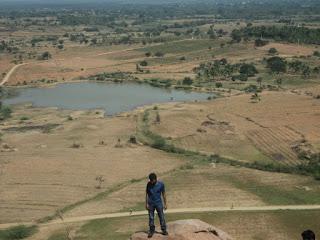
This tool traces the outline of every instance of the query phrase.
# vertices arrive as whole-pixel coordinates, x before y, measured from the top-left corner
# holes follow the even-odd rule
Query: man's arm
[[[166,193],[165,190],[162,194],[164,202],[164,209],[167,209],[167,202]]]
[[[167,200],[166,195],[165,186],[163,183],[162,188],[162,194],[164,205],[164,209],[167,209]]]
[[[148,194],[146,190],[145,206],[146,210],[149,210],[148,199]]]

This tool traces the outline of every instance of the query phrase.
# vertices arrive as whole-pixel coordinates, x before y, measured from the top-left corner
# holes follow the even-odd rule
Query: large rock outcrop
[[[155,233],[151,240],[232,240],[232,238],[226,233],[219,229],[200,220],[196,219],[192,219],[188,220],[181,220],[173,222],[168,223],[168,228],[169,236],[164,236],[159,233]],[[144,240],[148,239],[146,232],[139,232],[131,235],[131,240]]]

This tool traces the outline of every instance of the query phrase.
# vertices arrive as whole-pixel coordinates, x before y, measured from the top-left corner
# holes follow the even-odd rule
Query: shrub
[[[165,54],[162,52],[159,51],[155,53],[155,56],[158,57],[163,57]]]
[[[252,64],[242,64],[239,71],[241,75],[242,74],[243,74],[249,77],[252,77],[259,72],[257,70],[256,67]]]
[[[313,55],[319,57],[320,57],[320,52],[318,51],[314,51]]]
[[[247,81],[248,80],[248,76],[244,74],[240,74],[238,78],[239,78],[240,81]]]
[[[53,57],[52,56],[47,50],[46,52],[44,52],[40,55],[38,59],[41,60],[47,60]]]
[[[221,88],[223,86],[221,82],[216,82],[215,85],[217,88]]]
[[[183,85],[192,85],[193,81],[190,77],[185,77],[182,82]]]
[[[11,117],[11,115],[12,111],[10,107],[6,106],[2,106],[0,109],[0,120],[4,120]]]
[[[30,226],[20,225],[15,227],[14,227],[4,230],[0,230],[0,239],[7,240],[17,240],[26,238],[32,235],[37,231],[37,227],[35,226]]]
[[[148,66],[148,62],[144,60],[141,62],[140,61],[140,65],[143,66]]]
[[[265,40],[260,39],[256,39],[255,42],[255,46],[257,47],[261,47],[267,45],[269,42]]]
[[[268,51],[269,54],[272,55],[279,53],[278,52],[276,48],[270,48]]]
[[[151,145],[153,148],[162,149],[165,147],[166,143],[164,139],[160,136],[154,135],[153,138],[153,143]]]
[[[254,93],[258,91],[258,89],[256,85],[250,84],[252,85],[247,86],[244,90],[247,92]]]

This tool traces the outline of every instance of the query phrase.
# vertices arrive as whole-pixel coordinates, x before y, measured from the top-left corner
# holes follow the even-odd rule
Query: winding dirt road
[[[21,64],[15,65],[15,66],[11,68],[9,72],[8,72],[0,83],[0,86],[2,86],[7,82],[8,82],[12,74],[20,67],[24,65],[30,64],[28,63],[23,63]]]
[[[166,210],[166,213],[194,213],[215,212],[238,211],[267,211],[290,210],[320,210],[320,205],[273,205],[271,206],[247,207],[219,207],[213,208],[215,207],[209,208],[192,208],[170,209]],[[67,223],[72,223],[81,222],[99,219],[110,218],[128,217],[133,216],[138,216],[147,215],[147,211],[137,211],[133,212],[123,212],[104,214],[86,216],[72,217],[54,220],[47,223],[38,224],[41,226],[46,226]],[[0,229],[4,229],[22,224],[27,225],[31,225],[36,223],[33,222],[22,222],[18,223],[14,223],[0,224]]]

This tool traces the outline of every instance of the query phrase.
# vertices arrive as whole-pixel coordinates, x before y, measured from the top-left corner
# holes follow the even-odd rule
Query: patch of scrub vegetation
[[[11,117],[12,109],[8,106],[3,105],[1,99],[6,98],[12,95],[9,91],[0,86],[0,121],[6,120],[7,119]]]
[[[137,80],[137,79],[133,77],[130,73],[120,72],[105,72],[97,74],[90,76],[89,75],[89,80],[102,81],[107,81],[120,82],[132,80]]]
[[[306,204],[304,205],[311,204],[319,204],[320,202],[319,196],[320,192],[316,182],[310,182],[312,189],[307,189],[298,186],[294,187],[286,187],[280,186],[270,185],[251,179],[249,181],[239,177],[229,176],[224,180],[233,184],[237,188],[254,194],[261,198],[265,203],[272,205],[293,205]]]
[[[0,104],[0,121],[6,120],[7,119],[11,117],[12,109],[8,106],[2,106],[1,101]]]
[[[203,50],[203,49],[207,49],[211,46],[212,46],[214,42],[212,40],[200,39],[191,40],[188,39],[177,42],[173,41],[174,42],[170,42],[160,45],[148,47],[139,50],[148,53],[154,54],[154,55],[159,57],[159,54],[155,54],[158,53],[164,53],[177,54],[182,53],[184,54],[189,52]]]
[[[37,232],[37,226],[30,226],[20,225],[18,226],[17,226],[3,230],[0,230],[0,240],[15,240],[24,239],[31,236]]]

